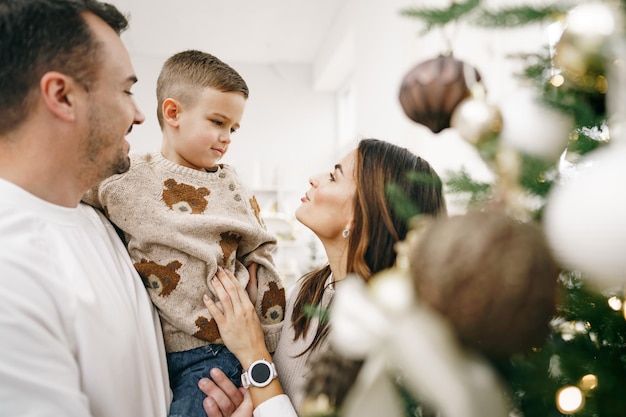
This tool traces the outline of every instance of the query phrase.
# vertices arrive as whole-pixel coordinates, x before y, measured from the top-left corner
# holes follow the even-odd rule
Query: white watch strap
[[[245,389],[251,386],[262,387],[269,385],[273,379],[275,379],[278,375],[274,363],[262,359],[253,362],[247,370],[241,376],[242,385]]]

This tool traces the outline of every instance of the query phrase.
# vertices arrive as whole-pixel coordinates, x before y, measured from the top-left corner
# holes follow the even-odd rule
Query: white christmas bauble
[[[549,194],[545,210],[543,223],[547,239],[556,257],[565,268],[582,272],[596,289],[605,290],[626,284],[626,195],[624,184],[626,184],[626,143],[611,143],[605,147],[589,153],[576,164],[581,168],[570,174],[560,183],[555,185]]]
[[[572,118],[540,102],[538,96],[531,90],[522,89],[506,96],[499,106],[503,124],[500,138],[502,144],[529,155],[549,161],[557,161],[564,150],[569,139],[569,133],[575,125]]]

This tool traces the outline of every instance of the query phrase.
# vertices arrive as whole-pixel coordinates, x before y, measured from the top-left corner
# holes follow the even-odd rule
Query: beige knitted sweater
[[[247,268],[253,261],[259,264],[257,276],[259,285],[256,309],[264,329],[268,347],[272,352],[277,344],[284,316],[285,292],[273,261],[276,239],[265,227],[256,199],[240,180],[232,168],[226,165],[219,165],[214,172],[205,172],[184,167],[167,160],[158,152],[140,155],[131,152],[131,167],[128,172],[110,177],[86,194],[83,201],[104,211],[108,218],[121,230],[131,257],[160,315],[167,352],[185,351],[208,344],[222,343],[215,320],[211,317],[202,300],[203,293],[213,294],[211,282],[219,265],[234,272],[238,280],[245,286],[249,279]]]

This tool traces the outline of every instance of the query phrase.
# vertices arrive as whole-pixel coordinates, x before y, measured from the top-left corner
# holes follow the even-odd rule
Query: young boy
[[[208,376],[212,367],[221,368],[239,386],[242,366],[222,343],[217,326],[202,301],[203,294],[212,292],[211,280],[219,267],[232,271],[244,286],[249,282],[248,265],[257,263],[258,292],[254,303],[264,329],[268,348],[274,351],[284,315],[285,293],[272,257],[276,244],[276,238],[267,231],[256,200],[231,167],[218,162],[227,151],[233,133],[239,128],[248,94],[247,84],[235,70],[214,56],[200,51],[190,50],[175,54],[165,62],[157,82],[158,119],[163,135],[161,151],[142,155],[131,153],[131,167],[127,173],[110,177],[86,194],[84,201],[102,210],[121,231],[132,259],[161,317],[173,398],[170,415],[188,417],[205,416],[202,405],[204,395],[197,386],[199,379]]]

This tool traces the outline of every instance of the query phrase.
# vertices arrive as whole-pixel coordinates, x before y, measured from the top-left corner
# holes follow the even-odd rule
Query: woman
[[[286,313],[286,320],[277,349],[272,356],[266,348],[257,316],[246,292],[230,274],[220,270],[212,281],[221,303],[220,308],[206,296],[205,303],[218,325],[224,342],[248,372],[243,379],[252,384],[247,391],[238,389],[217,370],[210,372],[214,382],[205,378],[198,385],[208,396],[204,403],[208,416],[228,416],[236,409],[236,416],[249,416],[254,407],[254,416],[295,416],[302,400],[309,356],[327,350],[328,324],[306,313],[306,307],[313,304],[326,309],[330,304],[336,287],[347,274],[356,274],[367,282],[377,272],[393,266],[396,256],[394,245],[405,238],[408,228],[406,205],[396,204],[389,199],[387,191],[391,185],[413,204],[421,214],[437,216],[446,212],[441,180],[427,162],[405,149],[378,139],[364,139],[329,172],[310,178],[310,188],[295,213],[297,220],[314,232],[324,246],[328,261],[326,265],[305,275],[290,290]],[[272,359],[280,379],[274,377]]]

